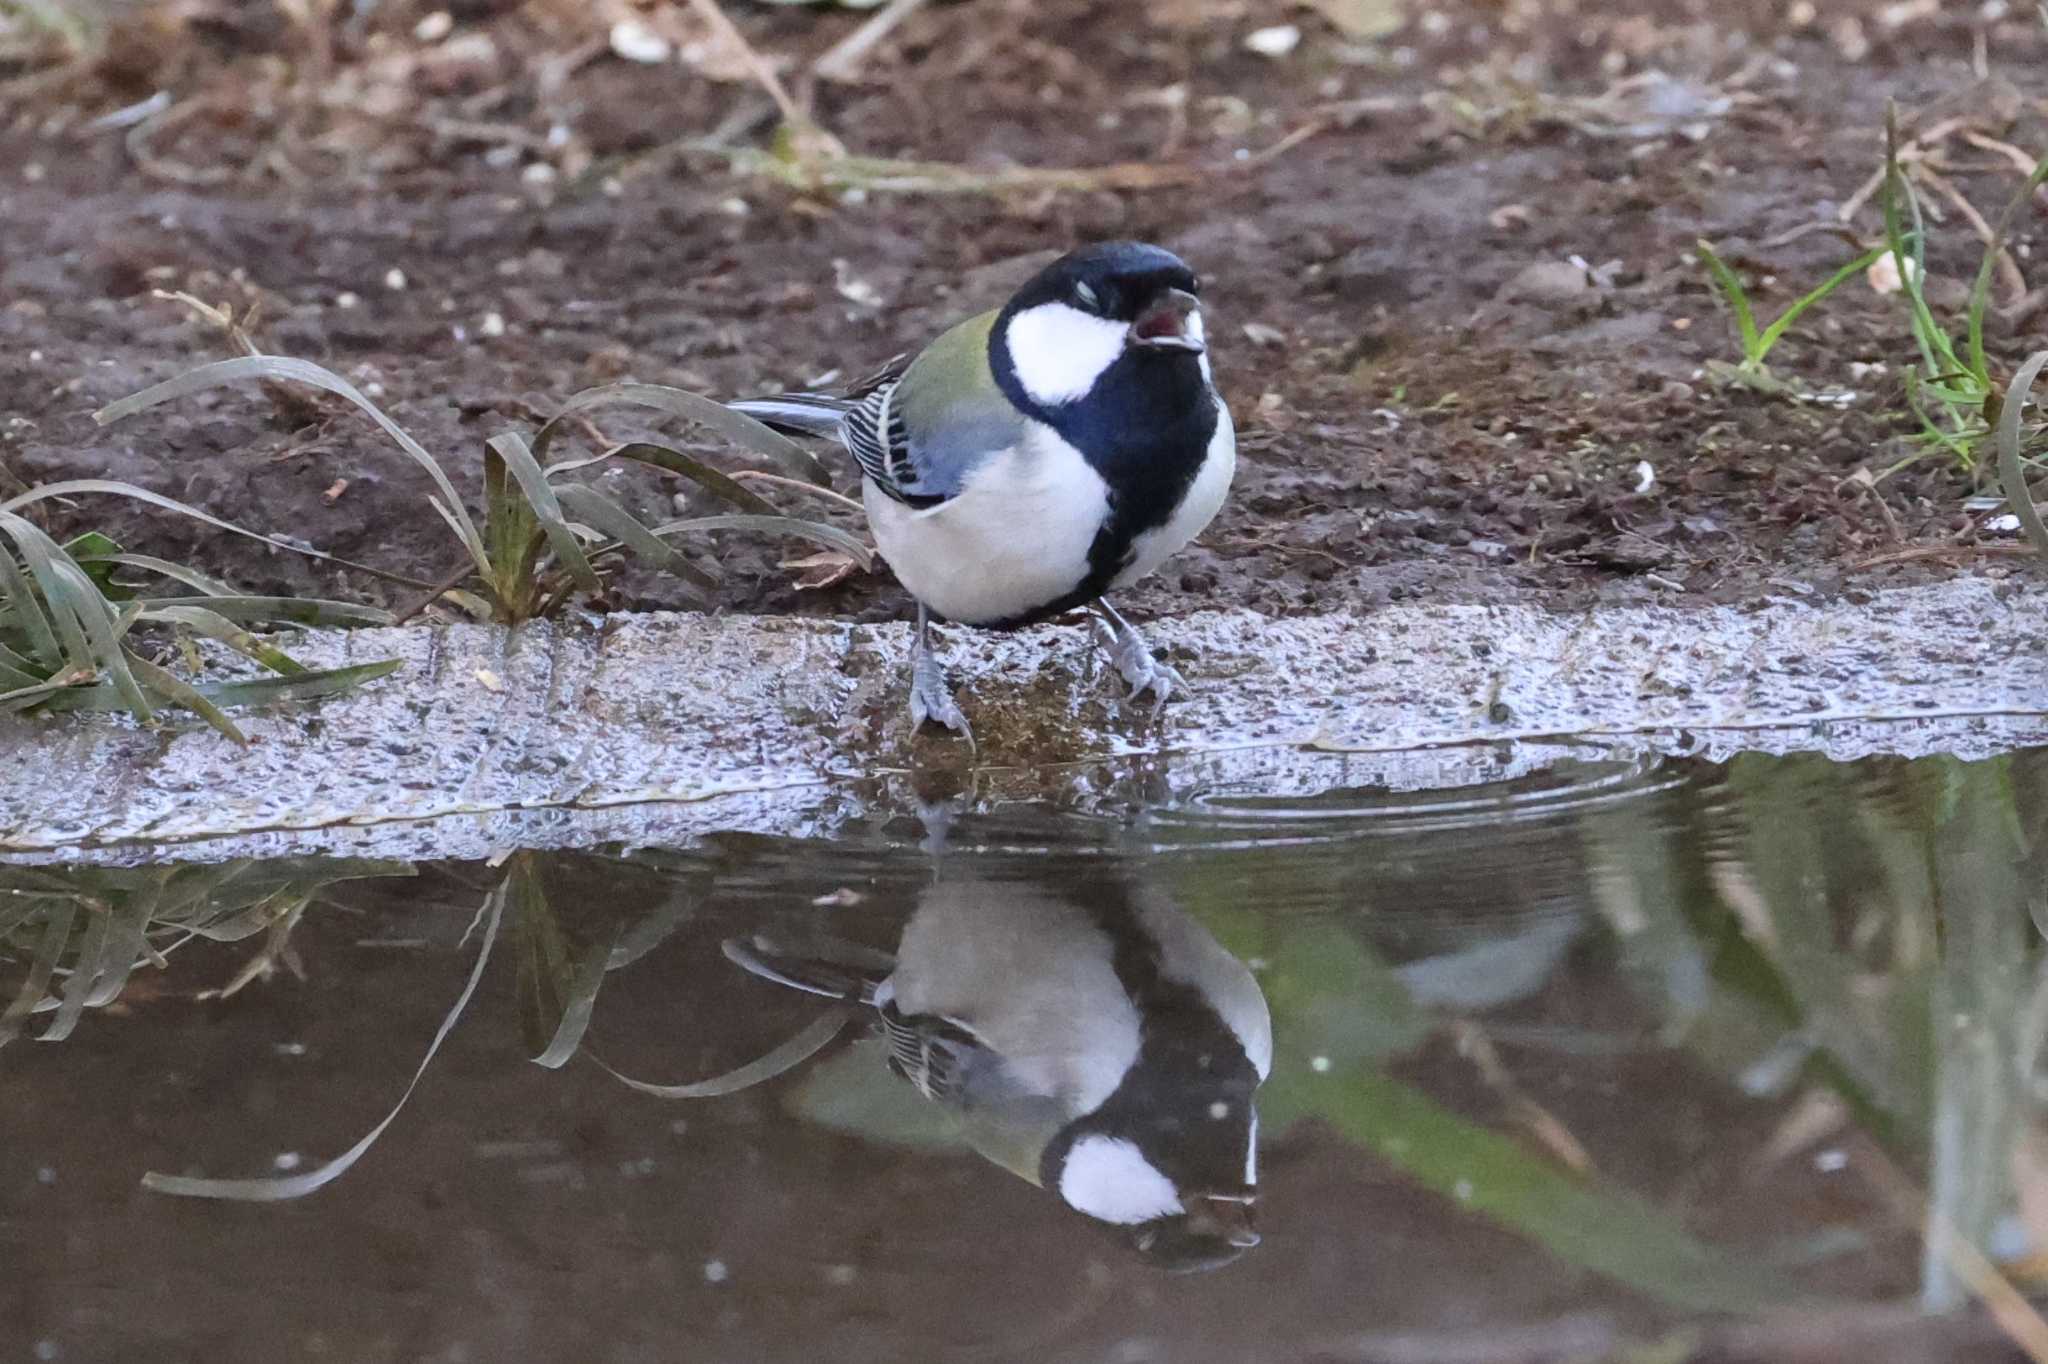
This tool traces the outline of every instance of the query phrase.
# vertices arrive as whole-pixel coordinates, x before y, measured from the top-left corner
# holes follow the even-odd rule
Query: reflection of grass
[[[291,930],[307,905],[328,888],[345,880],[411,875],[410,864],[396,862],[319,860],[260,862],[244,859],[210,866],[127,869],[54,870],[0,865],[0,963],[10,962],[22,973],[0,1022],[0,1044],[18,1035],[33,1015],[46,1012],[56,1015],[39,1039],[52,1042],[70,1036],[86,1008],[103,1007],[117,999],[138,968],[164,965],[167,955],[198,939],[231,944],[264,933],[266,943],[222,993],[232,993],[254,975],[286,957]]]
[[[1450,1112],[1419,1091],[1370,1067],[1319,1075],[1291,1071],[1289,1106],[1318,1118],[1429,1189],[1530,1238],[1564,1262],[1591,1269],[1668,1304],[1690,1310],[1752,1313],[1788,1300],[1793,1292],[1778,1271],[1699,1241],[1674,1216],[1632,1193],[1580,1178],[1511,1139]],[[1268,1089],[1282,1085],[1278,1070]]]
[[[1271,1132],[1309,1118],[1323,1122],[1424,1186],[1468,1210],[1528,1237],[1563,1262],[1596,1271],[1649,1296],[1688,1310],[1753,1311],[1789,1296],[1780,1277],[1697,1239],[1670,1213],[1597,1177],[1584,1177],[1517,1140],[1452,1112],[1383,1070],[1392,1057],[1411,1053],[1436,1030],[1431,1016],[1412,1001],[1398,976],[1353,933],[1328,921],[1246,917],[1225,922],[1232,950],[1267,962],[1261,977],[1274,1018],[1276,1053],[1273,1075],[1262,1091],[1261,1110]]]
[[[1926,1303],[1945,1310],[1982,1286],[1961,1273],[1956,1241],[1981,1248],[2013,1202],[2012,1155],[2025,1130],[2029,987],[2043,953],[2028,913],[2027,857],[2039,857],[2048,805],[2020,800],[2048,767],[2040,756],[1841,766],[1816,756],[1790,759],[1739,758],[1729,767],[1708,859],[1710,893],[1692,919],[1703,948],[1713,956],[1717,990],[1684,1039],[1695,1054],[1774,1093],[1790,1089],[1802,1071],[1780,1066],[1766,1083],[1753,1057],[1795,1040],[1807,1050],[1803,1075],[1833,1090],[1907,1164],[1926,1167],[1928,1236],[1921,1276]]]

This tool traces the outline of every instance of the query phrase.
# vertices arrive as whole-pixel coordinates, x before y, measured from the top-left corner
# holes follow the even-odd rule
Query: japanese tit
[[[894,1072],[952,1114],[965,1141],[985,1158],[1051,1192],[1086,1217],[1119,1230],[1146,1261],[1173,1270],[1208,1269],[1230,1262],[1259,1241],[1254,1225],[1257,1180],[1255,1092],[1270,1069],[1272,1046],[1268,1007],[1253,975],[1202,927],[1159,895],[1111,876],[1096,885],[1044,888],[1024,883],[967,879],[940,882],[923,895],[892,956],[838,943],[796,951],[763,937],[727,940],[725,955],[764,980],[871,1008]]]
[[[786,433],[839,440],[862,469],[864,502],[879,551],[919,604],[910,693],[913,730],[928,719],[972,737],[931,649],[930,617],[991,629],[1016,628],[1087,605],[1096,612],[1110,656],[1135,698],[1150,693],[1159,705],[1186,685],[1175,670],[1156,661],[1141,636],[1104,597],[1150,574],[1205,527],[1223,504],[1236,464],[1231,416],[1213,384],[1196,276],[1181,259],[1157,246],[1114,241],[1078,249],[1039,272],[1000,309],[969,319],[842,394],[794,393],[732,403],[732,407]]]

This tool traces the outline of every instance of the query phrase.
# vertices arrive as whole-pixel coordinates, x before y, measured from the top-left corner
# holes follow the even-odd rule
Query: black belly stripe
[[[1107,484],[1110,513],[1090,545],[1087,574],[1065,595],[1007,620],[971,623],[990,629],[1012,629],[1039,623],[1100,598],[1131,559],[1136,539],[1167,524],[1186,498],[1207,457],[1219,423],[1218,401],[1201,370],[1199,358],[1186,352],[1164,353],[1129,349],[1104,373],[1085,399],[1033,412],[1080,452]]]

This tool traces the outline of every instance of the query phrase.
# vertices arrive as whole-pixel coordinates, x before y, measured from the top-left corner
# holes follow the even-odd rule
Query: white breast
[[[1107,485],[1079,453],[1048,426],[1033,422],[1020,445],[987,458],[974,472],[958,495],[931,509],[912,510],[866,484],[864,500],[879,551],[906,587],[919,600],[945,618],[965,624],[993,623],[1026,615],[1069,593],[1088,573],[1088,551],[1109,511]]]
[[[1149,575],[1166,559],[1187,544],[1208,525],[1223,504],[1235,471],[1235,433],[1227,407],[1217,398],[1218,422],[1202,463],[1185,499],[1165,524],[1134,539],[1130,563],[1114,580],[1112,586],[1120,589]]]
[[[1010,1079],[1025,1093],[1055,1098],[1068,1116],[1094,1111],[1115,1091],[1140,1053],[1141,1020],[1113,968],[1113,951],[1105,935],[1081,909],[1026,885],[963,880],[938,883],[925,892],[899,943],[897,969],[891,978],[896,1006],[907,1014],[937,1014],[968,1025],[1004,1063]]]

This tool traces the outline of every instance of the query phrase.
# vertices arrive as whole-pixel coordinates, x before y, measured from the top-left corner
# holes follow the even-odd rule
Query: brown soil
[[[2011,573],[2024,561],[1980,544],[1970,476],[1930,457],[1870,491],[1848,480],[1912,452],[1899,375],[1914,356],[1898,302],[1854,281],[1795,329],[1772,359],[1782,374],[1861,393],[1845,410],[1723,388],[1702,367],[1737,354],[1728,318],[1688,251],[1708,237],[1749,279],[1768,318],[1848,256],[1834,211],[1878,165],[1888,98],[1910,113],[1943,98],[2017,147],[2044,149],[2043,57],[2031,5],[1988,22],[1977,7],[1660,0],[1649,6],[1465,1],[1374,45],[1347,44],[1315,14],[1199,0],[932,5],[914,15],[870,62],[864,82],[812,92],[819,120],[857,151],[993,168],[1142,162],[1202,170],[1192,184],[1109,190],[906,196],[801,192],[675,147],[726,120],[758,142],[748,85],[602,52],[602,33],[546,7],[455,6],[456,36],[492,34],[474,70],[412,35],[428,6],[388,4],[340,26],[329,59],[359,95],[300,97],[305,36],[260,4],[220,5],[165,35],[132,16],[98,65],[65,79],[30,73],[0,129],[0,495],[13,485],[85,476],[127,480],[330,552],[435,580],[459,562],[421,474],[338,403],[277,403],[256,391],[192,399],[100,431],[94,407],[225,352],[223,337],[151,289],[259,304],[263,348],[318,360],[366,384],[475,494],[482,440],[505,421],[530,424],[576,389],[628,376],[727,395],[860,370],[999,297],[1037,258],[1070,242],[1111,235],[1156,239],[1208,278],[1220,381],[1242,430],[1243,464],[1229,508],[1141,597],[1143,611],[1245,603],[1272,612],[1326,609],[1428,591],[1456,598],[1729,597],[1794,583],[1828,591],[1958,570]],[[84,500],[57,521],[196,563],[252,588],[398,601],[417,595],[110,499]],[[702,551],[723,565],[716,606],[751,611],[891,617],[905,600],[885,574],[802,591],[783,547],[728,534]],[[797,70],[858,24],[860,15],[732,6],[763,49]],[[1660,69],[1684,101],[1733,98],[1680,129],[1588,99]],[[1950,179],[1991,217],[2016,185],[2012,167],[1955,137],[1942,143]],[[146,164],[88,119],[167,87],[176,102]],[[1934,293],[1955,300],[1979,245],[1952,209],[1935,238]],[[627,569],[604,605],[688,607],[674,581]],[[681,485],[635,471],[601,475],[644,511],[664,510]],[[1298,22],[1304,38],[1280,59],[1253,54],[1244,35],[1264,23]],[[2039,324],[1994,318],[1997,363],[2009,368]],[[2038,205],[2018,227],[2024,270],[2048,226]],[[551,80],[549,61],[597,33],[598,51]],[[2019,88],[1978,85],[1971,51]],[[1558,265],[1574,255],[1603,270],[1600,284]],[[600,413],[606,437],[648,429]]]

